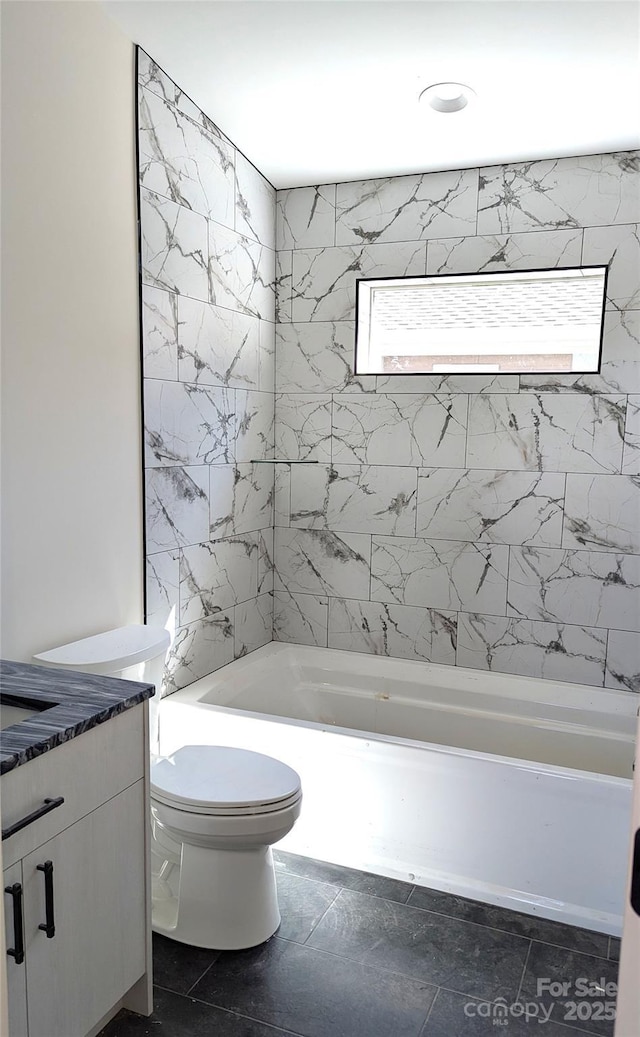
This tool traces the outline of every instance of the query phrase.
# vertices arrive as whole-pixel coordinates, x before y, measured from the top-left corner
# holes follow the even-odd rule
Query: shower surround
[[[166,691],[172,691],[273,639],[640,691],[640,182],[637,153],[598,155],[277,191],[273,188],[173,83],[140,51],[140,170],[143,280],[148,593],[148,620],[176,626]],[[355,278],[575,265],[610,263],[602,373],[588,376],[353,376]],[[254,462],[273,455],[302,462],[271,466]]]

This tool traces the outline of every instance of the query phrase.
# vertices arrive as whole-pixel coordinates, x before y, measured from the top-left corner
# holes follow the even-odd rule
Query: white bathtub
[[[167,755],[184,744],[237,745],[271,754],[294,767],[302,777],[304,798],[301,818],[280,848],[617,935],[621,928],[630,823],[632,770],[637,699],[627,692],[309,647],[272,643],[163,700],[160,706],[161,752]]]

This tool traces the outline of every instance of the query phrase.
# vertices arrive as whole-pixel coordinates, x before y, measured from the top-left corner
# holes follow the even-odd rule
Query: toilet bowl
[[[302,793],[299,775],[287,765],[267,756],[240,748],[186,745],[169,757],[159,756],[158,695],[149,700],[151,767],[150,771],[152,891],[152,926],[155,931],[185,944],[212,949],[240,949],[255,946],[272,937],[280,922],[271,846],[289,833],[300,812]],[[33,657],[46,665],[154,683],[159,689],[169,636],[164,629],[134,625],[80,640]]]

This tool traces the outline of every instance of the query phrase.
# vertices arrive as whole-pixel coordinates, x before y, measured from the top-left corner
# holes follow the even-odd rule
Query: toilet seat
[[[154,801],[186,812],[222,816],[236,816],[262,814],[283,810],[299,801],[302,796],[299,775],[285,764],[268,756],[244,749],[205,745],[201,746],[184,746],[171,756],[153,761],[151,767],[151,794]]]

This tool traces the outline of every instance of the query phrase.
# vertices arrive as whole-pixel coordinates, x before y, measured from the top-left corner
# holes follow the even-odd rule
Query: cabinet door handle
[[[57,797],[55,798],[46,798],[41,806],[12,825],[2,829],[2,842],[51,811],[55,809],[64,803],[64,797]]]
[[[46,933],[48,939],[55,937],[54,908],[53,869],[53,861],[47,860],[41,865],[37,865],[37,870],[44,872],[45,886],[45,911],[46,919],[45,923],[39,924],[38,928]]]
[[[12,896],[14,937],[14,948],[7,948],[7,954],[13,957],[17,965],[24,963],[24,933],[23,924],[22,901],[23,891],[20,883],[15,883],[4,888],[4,892]]]

